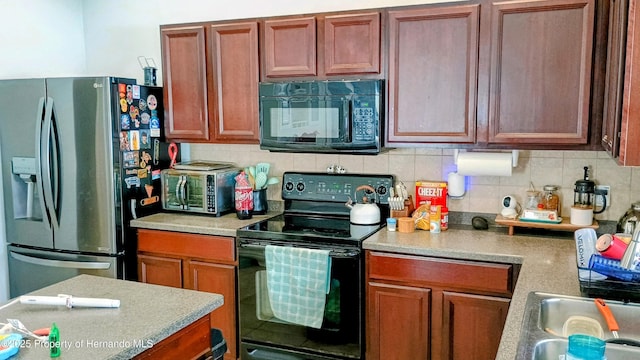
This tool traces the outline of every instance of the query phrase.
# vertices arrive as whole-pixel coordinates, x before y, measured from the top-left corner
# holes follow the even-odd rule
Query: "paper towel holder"
[[[512,167],[517,167],[519,158],[519,150],[511,150],[512,154]],[[458,157],[460,150],[461,149],[454,149],[454,164],[458,165]],[[489,151],[491,152],[495,152],[497,151]],[[499,151],[497,152],[502,152],[503,151]],[[467,150],[462,150],[465,151]]]

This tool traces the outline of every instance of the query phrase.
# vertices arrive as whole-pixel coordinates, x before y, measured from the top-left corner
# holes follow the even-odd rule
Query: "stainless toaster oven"
[[[239,173],[239,169],[234,167],[203,167],[185,165],[181,166],[176,165],[176,169],[164,169],[161,174],[162,194],[162,203],[163,209],[168,210],[206,214],[219,216],[234,209],[234,192],[235,176]]]

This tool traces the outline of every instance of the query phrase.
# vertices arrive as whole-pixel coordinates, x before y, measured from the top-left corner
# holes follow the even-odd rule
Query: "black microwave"
[[[260,148],[272,151],[307,152],[375,154],[381,152],[383,133],[383,80],[342,80],[340,81],[321,81],[260,83],[259,89],[260,103]]]

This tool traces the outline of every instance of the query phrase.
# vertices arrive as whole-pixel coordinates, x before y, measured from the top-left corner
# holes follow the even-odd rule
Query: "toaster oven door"
[[[207,204],[207,175],[190,174],[178,172],[165,172],[162,176],[162,184],[164,197],[163,200],[163,208],[170,210],[179,210],[191,212],[208,213]]]

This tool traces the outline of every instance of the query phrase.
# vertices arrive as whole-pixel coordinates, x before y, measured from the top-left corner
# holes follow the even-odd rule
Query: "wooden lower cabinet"
[[[513,265],[444,259],[366,251],[367,280],[366,323],[366,360],[391,359],[468,359],[471,353],[474,359],[495,359],[515,282]]]
[[[235,247],[235,239],[231,237],[226,237],[142,229],[138,229],[138,275],[141,282],[176,287],[220,294],[224,296],[224,305],[210,313],[210,328],[216,328],[221,330],[227,343],[228,350],[224,357],[225,360],[237,360],[237,314],[236,295],[237,261]]]
[[[430,320],[430,290],[382,283],[370,282],[367,288],[367,359],[428,359],[430,332],[429,328]]]
[[[161,256],[138,254],[139,278],[141,282],[173,287],[182,288],[182,259],[169,258]]]
[[[493,297],[444,291],[442,298],[443,302],[442,313],[441,349],[442,359],[463,359],[468,358],[470,354],[474,354],[473,358],[477,360],[494,360],[496,355],[507,314],[510,300],[506,298]]]
[[[156,344],[151,348],[134,357],[134,360],[151,359],[155,360],[184,359],[198,359],[205,358],[211,354],[210,337],[210,314],[208,314],[188,326]]]

